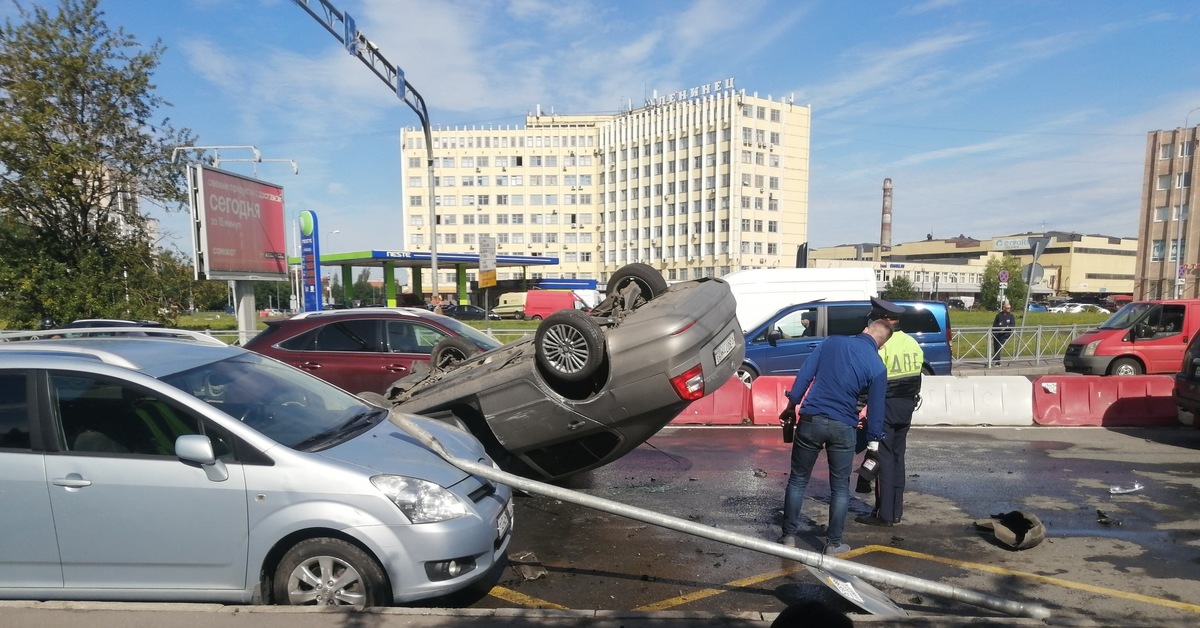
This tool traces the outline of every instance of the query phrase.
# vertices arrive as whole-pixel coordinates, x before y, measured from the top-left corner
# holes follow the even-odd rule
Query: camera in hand
[[[783,431],[783,442],[788,443],[793,442],[795,428],[797,417],[793,406],[789,404],[781,414],[780,419]]]
[[[877,454],[873,451],[867,450],[865,454],[863,462],[857,471],[859,477],[865,479],[869,482],[875,479],[878,469],[878,463]]]

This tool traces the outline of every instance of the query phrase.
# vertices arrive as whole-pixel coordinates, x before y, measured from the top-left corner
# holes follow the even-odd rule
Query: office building
[[[1194,155],[1197,138],[1197,126],[1149,132],[1147,136],[1142,196],[1139,211],[1135,298],[1200,298],[1200,225],[1190,224],[1189,211],[1194,188],[1190,185],[1197,167]]]
[[[732,78],[646,100],[642,107],[604,115],[566,115],[538,109],[527,116],[524,127],[432,129],[434,168],[431,190],[423,130],[406,128],[401,134],[405,248],[414,251],[428,250],[434,240],[438,252],[477,253],[480,236],[495,236],[498,253],[557,257],[558,266],[498,270],[498,279],[593,279],[603,284],[614,270],[634,261],[657,267],[667,280],[687,280],[750,268],[795,266],[798,247],[807,241],[810,108],[736,89]],[[439,285],[453,284],[455,268],[439,269]],[[436,204],[435,225],[430,223],[429,203]]]

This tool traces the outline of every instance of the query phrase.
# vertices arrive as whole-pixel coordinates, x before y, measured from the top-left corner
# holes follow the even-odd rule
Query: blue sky
[[[964,235],[985,238],[1046,229],[1135,237],[1147,131],[1200,123],[1200,67],[1195,55],[1200,3],[1185,1],[924,0],[881,2],[829,0],[334,0],[424,97],[434,126],[520,125],[535,106],[565,114],[614,112],[654,91],[666,93],[734,76],[739,88],[812,106],[810,242],[815,246],[878,241],[883,178],[894,180],[893,242]],[[325,250],[402,248],[399,128],[420,125],[415,114],[292,0],[101,0],[107,21],[147,43],[160,38],[168,50],[155,76],[158,93],[175,105],[167,113],[176,125],[193,129],[204,146],[257,146],[264,158],[296,161],[257,164],[257,177],[284,186],[288,214],[315,209],[326,232]],[[222,168],[252,175],[249,151],[221,150]],[[179,215],[165,221],[179,250],[190,248],[185,219]],[[0,0],[0,15],[13,16],[12,0]]]

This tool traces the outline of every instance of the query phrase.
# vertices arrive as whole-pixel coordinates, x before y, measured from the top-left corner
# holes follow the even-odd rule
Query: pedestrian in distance
[[[876,442],[884,436],[884,412],[887,381],[887,372],[877,352],[892,335],[893,329],[886,321],[878,320],[869,323],[861,334],[853,336],[831,336],[821,343],[804,363],[787,395],[788,411],[800,404],[791,454],[791,467],[785,495],[782,535],[778,540],[782,544],[795,545],[807,486],[819,454],[824,450],[827,458],[830,488],[830,505],[823,554],[838,556],[851,548],[842,541],[850,494],[849,479],[854,458],[858,420],[858,398],[861,393],[868,393],[867,431],[869,439]]]
[[[884,437],[873,451],[868,444],[868,456],[876,459],[875,482],[875,503],[871,514],[855,517],[857,522],[869,525],[889,527],[901,521],[903,513],[903,500],[906,472],[905,463],[907,435],[911,426],[913,413],[918,406],[922,380],[923,350],[913,337],[899,329],[899,316],[883,310],[879,316],[893,327],[892,337],[879,349],[879,355],[887,371],[887,390],[885,400]]]
[[[1003,347],[1012,334],[1015,327],[1015,319],[1011,310],[1011,304],[1006,301],[1002,304],[1001,309],[994,318],[992,325],[992,354],[990,358],[990,364],[993,366],[1000,366],[1000,358]]]

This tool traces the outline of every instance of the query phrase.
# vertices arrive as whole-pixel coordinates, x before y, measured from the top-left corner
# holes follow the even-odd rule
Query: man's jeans
[[[820,451],[825,448],[829,470],[830,494],[829,520],[827,526],[827,542],[834,545],[841,543],[849,502],[849,478],[853,463],[857,429],[845,423],[816,414],[809,421],[800,421],[797,425],[791,456],[791,470],[785,495],[783,535],[796,535],[800,524],[800,516],[807,486]]]

